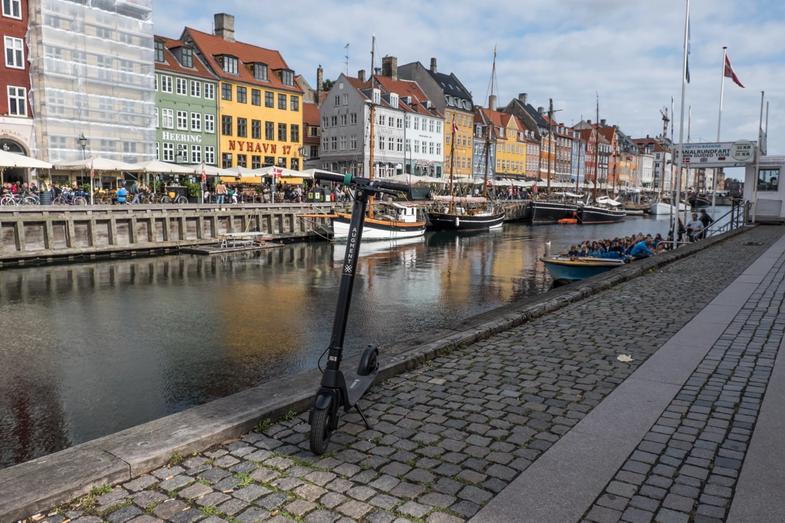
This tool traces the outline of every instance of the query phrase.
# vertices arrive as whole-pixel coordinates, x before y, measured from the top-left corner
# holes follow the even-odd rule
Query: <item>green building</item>
[[[156,141],[155,148],[156,158],[162,161],[181,164],[201,164],[216,165],[218,150],[218,137],[216,129],[217,113],[217,80],[192,49],[181,41],[155,36],[155,99]]]

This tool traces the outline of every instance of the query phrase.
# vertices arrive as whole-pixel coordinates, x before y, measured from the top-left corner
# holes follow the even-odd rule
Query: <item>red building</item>
[[[25,41],[28,25],[28,11],[27,0],[3,0],[0,4],[0,32],[2,36],[3,58],[0,62],[0,149],[30,155],[33,149],[33,135],[32,112],[29,98],[30,86],[28,51]],[[25,173],[10,171],[5,174],[5,181],[14,181]]]

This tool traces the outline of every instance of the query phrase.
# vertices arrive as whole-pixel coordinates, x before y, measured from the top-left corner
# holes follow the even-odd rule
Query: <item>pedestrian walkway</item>
[[[728,509],[744,457],[771,371],[784,324],[778,308],[783,297],[784,227],[760,227],[680,261],[517,327],[433,360],[426,365],[378,384],[362,403],[373,428],[367,431],[355,413],[346,416],[325,457],[316,458],[308,452],[307,415],[293,416],[198,455],[174,459],[170,465],[111,489],[99,490],[46,517],[44,521],[180,521],[413,521],[573,521],[648,520],[655,516],[674,521],[724,516]],[[531,487],[533,479],[554,487],[542,493]],[[701,330],[685,332],[683,326],[701,321]],[[621,354],[630,355],[632,362],[618,361]],[[646,379],[635,378],[639,370],[649,373]]]

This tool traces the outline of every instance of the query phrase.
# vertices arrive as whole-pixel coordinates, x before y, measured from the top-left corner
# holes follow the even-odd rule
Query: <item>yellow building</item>
[[[490,124],[493,128],[492,140],[495,144],[495,159],[496,167],[495,176],[524,176],[526,172],[527,144],[525,134],[526,128],[516,116],[495,110],[484,108],[477,108],[480,123],[484,126]]]
[[[444,170],[445,176],[449,176],[451,156],[454,160],[454,177],[470,177],[472,172],[473,126],[474,120],[473,113],[448,107],[444,111],[445,124],[444,141],[445,139]],[[455,125],[454,141],[452,129],[453,121]]]
[[[219,13],[215,17],[215,34],[208,34],[186,27],[181,39],[190,43],[219,78],[218,92],[214,94],[218,104],[218,120],[215,124],[219,135],[219,166],[226,168],[241,166],[253,169],[269,165],[301,170],[303,165],[302,91],[294,81],[294,71],[290,69],[279,52],[236,41],[234,37],[234,16]]]

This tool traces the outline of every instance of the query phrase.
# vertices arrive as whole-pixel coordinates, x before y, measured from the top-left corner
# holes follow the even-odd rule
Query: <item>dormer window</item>
[[[156,39],[155,44],[155,61],[160,63],[164,62],[164,43],[161,41],[157,41]]]
[[[452,106],[453,104],[452,97],[449,95],[445,95],[445,101],[447,105]]]
[[[293,71],[289,70],[282,70],[281,73],[281,80],[283,84],[289,86],[293,86],[294,84],[294,75]]]
[[[228,55],[222,55],[218,57],[223,71],[230,74],[237,75],[238,73],[238,60],[236,57]]]
[[[269,81],[268,72],[268,68],[267,64],[261,63],[254,63],[252,66],[253,71],[253,75],[256,80],[263,81]]]
[[[393,108],[397,109],[399,106],[399,98],[398,94],[394,93],[390,93],[390,106]]]
[[[373,88],[372,93],[372,100],[374,104],[380,104],[381,102],[381,91],[378,89]]]
[[[181,62],[183,67],[192,68],[193,66],[193,50],[189,47],[181,47]]]

